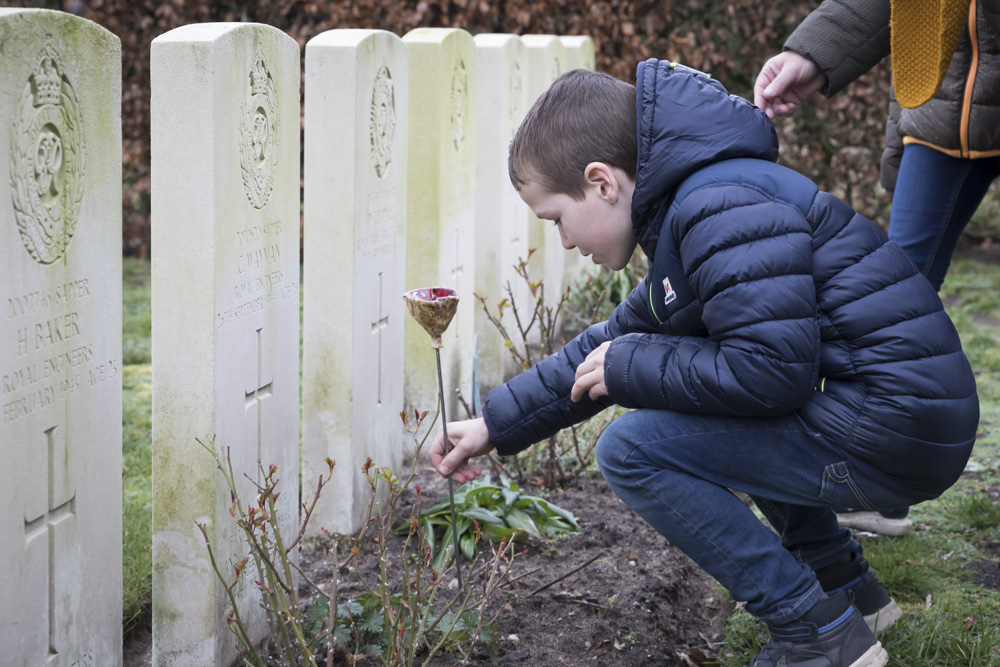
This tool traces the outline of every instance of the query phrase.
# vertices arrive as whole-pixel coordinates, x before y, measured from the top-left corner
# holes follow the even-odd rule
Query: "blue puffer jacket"
[[[954,328],[932,286],[879,228],[796,172],[777,165],[777,141],[770,120],[745,100],[727,94],[721,84],[698,72],[652,59],[639,66],[637,81],[638,171],[632,205],[633,224],[641,247],[650,259],[650,273],[606,322],[591,327],[551,357],[488,394],[483,411],[492,441],[501,455],[513,453],[601,410],[612,402],[627,407],[740,417],[765,417],[797,411],[806,424],[842,447],[845,459],[914,501],[935,497],[958,479],[973,446],[979,411],[974,378]],[[575,369],[595,347],[610,339],[604,370],[609,396],[599,401],[570,401]]]

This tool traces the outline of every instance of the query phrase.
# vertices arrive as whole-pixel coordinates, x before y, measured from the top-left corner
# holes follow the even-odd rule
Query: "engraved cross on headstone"
[[[65,489],[64,477],[69,471],[57,469],[58,463],[62,458],[56,448],[55,432],[58,426],[53,426],[45,431],[47,454],[47,510],[33,518],[25,517],[25,542],[26,546],[36,539],[47,539],[48,581],[48,652],[47,665],[53,665],[59,653],[56,638],[56,612],[57,606],[55,579],[56,581],[56,544],[55,531],[69,522],[75,520],[75,491],[68,498],[60,497],[60,488]],[[65,441],[63,443],[63,453],[65,453]]]
[[[263,360],[262,327],[256,330],[258,346],[257,365],[257,377],[256,388],[246,392],[246,401],[245,408],[248,413],[252,408],[257,407],[257,434],[258,464],[262,459],[262,402],[272,396],[272,381],[264,383],[262,378],[263,370]]]
[[[378,319],[372,323],[371,328],[372,335],[378,335],[378,394],[377,405],[382,405],[382,330],[388,326],[389,319],[388,314],[383,314],[382,287],[383,283],[382,278],[382,272],[379,272],[379,303],[376,315]]]

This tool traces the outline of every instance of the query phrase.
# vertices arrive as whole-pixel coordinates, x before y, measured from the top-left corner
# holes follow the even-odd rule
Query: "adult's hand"
[[[470,465],[469,460],[478,456],[484,455],[492,450],[493,446],[489,439],[489,433],[483,418],[448,423],[448,438],[451,445],[450,452],[445,449],[443,429],[439,429],[431,446],[430,455],[432,463],[442,476],[452,475],[453,479],[460,483],[470,482],[481,474],[481,469]]]
[[[593,401],[609,394],[604,381],[604,361],[606,352],[611,342],[604,342],[588,354],[587,358],[577,367],[574,384],[571,390],[571,401],[578,402],[586,392]]]
[[[759,73],[754,86],[754,104],[768,115],[772,119],[776,116],[791,116],[802,102],[825,85],[826,77],[812,60],[794,51],[785,51],[768,60]]]

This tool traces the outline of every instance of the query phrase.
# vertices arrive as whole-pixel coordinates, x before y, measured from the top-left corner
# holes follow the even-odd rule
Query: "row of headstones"
[[[229,515],[229,492],[196,437],[229,449],[242,495],[250,499],[258,462],[279,467],[283,529],[293,534],[299,517],[299,370],[302,363],[302,491],[309,495],[329,456],[338,463],[311,526],[349,534],[363,521],[368,488],[358,469],[369,456],[380,466],[398,467],[406,443],[399,412],[436,409],[437,371],[429,337],[405,314],[401,294],[407,289],[442,284],[457,289],[463,303],[443,342],[444,386],[470,393],[473,366],[486,388],[512,372],[502,342],[472,296],[475,291],[496,306],[508,281],[521,308],[531,308],[527,288],[512,269],[529,247],[539,248],[532,270],[556,294],[570,266],[555,232],[534,224],[506,177],[506,146],[531,103],[562,70],[594,67],[593,43],[587,37],[476,35],[453,29],[418,29],[401,38],[384,31],[334,30],[315,37],[306,47],[304,204],[300,208],[300,50],[294,40],[273,27],[256,24],[202,24],[172,30],[152,43],[153,423],[154,664],[229,665],[236,654],[225,621],[227,603],[197,524],[205,525],[218,564],[227,573],[246,553]],[[0,132],[0,202],[3,308],[1,457],[9,476],[0,497],[0,645],[17,665],[100,665],[121,663],[121,53],[118,38],[93,23],[57,11],[0,9],[0,116],[12,118],[11,132]],[[266,626],[245,573],[237,590],[250,631],[260,639]],[[304,216],[304,255],[300,268],[300,210]],[[300,360],[300,275],[303,325]]]

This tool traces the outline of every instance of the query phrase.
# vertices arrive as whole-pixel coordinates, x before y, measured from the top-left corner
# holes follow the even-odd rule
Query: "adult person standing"
[[[962,232],[1000,171],[1000,0],[826,0],[804,20],[785,42],[783,52],[766,61],[754,85],[754,103],[770,117],[792,115],[804,99],[819,91],[829,98],[893,53],[893,81],[880,174],[882,185],[893,194],[889,238],[900,245],[937,290],[941,287]],[[912,526],[905,508],[882,512],[847,512],[839,516],[842,525],[898,535],[908,533]]]

